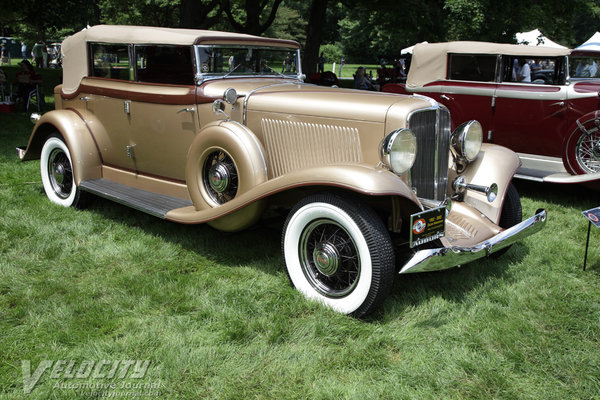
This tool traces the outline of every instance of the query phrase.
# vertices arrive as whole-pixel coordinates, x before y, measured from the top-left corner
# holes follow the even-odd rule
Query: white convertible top
[[[414,88],[421,87],[426,84],[434,81],[446,79],[447,75],[448,61],[448,54],[490,54],[531,57],[531,58],[554,57],[565,56],[570,54],[571,50],[566,48],[562,49],[538,46],[531,46],[471,41],[460,41],[456,42],[436,43],[420,43],[415,46],[407,79],[407,87]]]
[[[206,44],[229,44],[264,45],[291,48],[301,48],[297,42],[289,40],[273,39],[243,34],[217,31],[140,26],[99,25],[87,28],[65,39],[61,49],[63,57],[63,92],[67,94],[75,93],[82,78],[86,77],[88,72],[88,66],[87,43],[91,42],[106,43],[141,44],[183,45]]]

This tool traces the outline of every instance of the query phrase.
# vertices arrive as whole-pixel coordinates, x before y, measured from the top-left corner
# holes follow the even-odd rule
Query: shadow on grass
[[[247,265],[273,275],[286,272],[280,246],[282,229],[285,215],[274,215],[251,228],[238,232],[226,233],[215,230],[206,224],[186,225],[165,221],[99,197],[94,196],[86,211],[98,214],[113,221],[140,229],[144,232],[191,251],[217,263],[235,268],[240,265]],[[405,308],[416,306],[434,297],[440,297],[446,300],[459,303],[471,292],[492,280],[508,278],[506,272],[510,263],[518,262],[528,254],[528,247],[520,242],[512,247],[507,254],[497,259],[482,259],[460,267],[438,272],[398,275],[391,295],[385,303],[386,314],[399,315]],[[382,312],[377,312],[366,321],[376,321],[381,319]]]
[[[600,206],[600,191],[595,190],[582,184],[563,184],[543,183],[539,182],[516,179],[512,181],[522,197],[526,197],[537,202],[547,202],[555,204],[566,205],[579,209],[584,210],[598,206]]]
[[[91,196],[90,204],[84,210],[99,214],[103,217],[129,226],[138,228],[148,234],[159,237],[167,242],[175,244],[187,250],[191,250],[208,259],[221,264],[235,266],[245,264],[251,264],[260,265],[264,272],[275,274],[283,269],[283,260],[280,246],[283,217],[274,221],[270,220],[263,220],[254,227],[238,232],[231,233],[218,231],[207,224],[199,224],[189,225],[166,221],[161,219],[96,196]]]

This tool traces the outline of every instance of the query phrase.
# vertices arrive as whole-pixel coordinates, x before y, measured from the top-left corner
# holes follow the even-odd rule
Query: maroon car
[[[450,42],[431,44],[424,43],[415,46],[406,84],[395,83],[384,86],[382,91],[425,95],[442,103],[451,111],[453,128],[474,118],[482,124],[484,141],[509,147],[520,155],[522,165],[515,177],[539,181],[561,183],[600,182],[600,53],[541,47],[480,42]]]

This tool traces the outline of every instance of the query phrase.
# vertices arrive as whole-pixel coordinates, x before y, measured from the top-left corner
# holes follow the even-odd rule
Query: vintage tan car
[[[290,210],[283,228],[282,248],[291,283],[302,293],[343,313],[362,316],[374,310],[390,292],[395,275],[445,269],[478,259],[505,248],[544,227],[546,216],[544,209],[521,223],[521,203],[511,180],[520,163],[516,153],[496,145],[482,144],[481,125],[473,120],[451,132],[448,109],[426,97],[373,93],[304,84],[300,63],[300,47],[297,42],[221,32],[126,26],[94,26],[67,38],[63,44],[64,83],[54,89],[56,109],[38,117],[27,147],[16,149],[22,160],[41,159],[42,184],[50,200],[62,206],[77,206],[91,193],[171,221],[188,224],[207,223],[219,230],[237,231],[256,223],[267,207]]]

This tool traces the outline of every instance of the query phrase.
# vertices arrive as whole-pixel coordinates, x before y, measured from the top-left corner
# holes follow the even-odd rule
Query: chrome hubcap
[[[209,154],[204,163],[203,168],[203,179],[205,189],[211,199],[218,205],[226,203],[236,196],[238,187],[238,176],[236,167],[233,161],[229,155],[220,149]]]
[[[319,272],[324,275],[330,277],[334,275],[338,271],[339,261],[339,255],[336,249],[332,244],[328,243],[319,243],[315,248],[313,252],[313,260],[316,267]]]
[[[229,172],[226,166],[222,164],[215,164],[210,168],[209,175],[209,182],[211,187],[217,192],[221,193],[225,191],[229,185]]]

